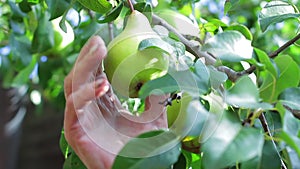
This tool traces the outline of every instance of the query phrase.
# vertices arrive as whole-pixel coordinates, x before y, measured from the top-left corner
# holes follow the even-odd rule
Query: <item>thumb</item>
[[[141,114],[140,119],[141,121],[146,122],[151,122],[157,120],[157,119],[162,117],[162,116],[162,115],[166,113],[166,107],[164,103],[169,96],[170,95],[151,95],[147,97],[145,101],[145,111]],[[163,116],[165,118],[167,117],[165,116]]]
[[[162,103],[168,98],[168,95],[151,95],[147,97],[145,101],[145,111],[139,116],[134,116],[125,111],[120,111],[120,114],[128,120],[132,121],[133,122],[146,124],[153,123],[156,121],[160,123],[166,123],[166,125],[162,124],[162,126],[167,126],[166,106]]]

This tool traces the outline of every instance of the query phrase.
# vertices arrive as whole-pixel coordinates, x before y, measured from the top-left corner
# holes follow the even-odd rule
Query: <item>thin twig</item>
[[[133,11],[135,10],[131,1],[132,0],[127,0],[128,4],[130,8],[131,12],[135,12]]]
[[[95,17],[93,11],[92,10],[88,10],[87,12],[89,16],[91,19],[92,21],[94,17]]]
[[[113,24],[114,23],[110,22],[108,24],[108,28],[109,38],[111,42],[114,38],[113,25]]]
[[[296,41],[300,39],[300,34],[298,34],[298,35],[294,37],[294,38],[287,42],[275,51],[274,52],[269,54],[270,59],[271,58],[275,58],[280,53],[296,42]]]
[[[278,152],[276,144],[271,133],[271,131],[269,127],[266,119],[263,112],[262,114],[261,112],[261,116],[260,114],[259,119],[265,132],[269,135],[267,136],[270,136],[272,142],[277,153],[280,158],[281,164],[283,169],[287,169],[287,168],[279,152]]]

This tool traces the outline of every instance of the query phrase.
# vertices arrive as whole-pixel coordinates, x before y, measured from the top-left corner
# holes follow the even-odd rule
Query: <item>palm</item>
[[[166,99],[166,96],[151,96],[146,99],[146,110],[140,117],[133,116],[122,107],[117,98],[110,89],[111,88],[104,74],[99,67],[106,53],[105,45],[100,37],[92,37],[82,50],[73,69],[65,79],[65,95],[67,102],[65,113],[65,120],[64,124],[65,134],[67,140],[77,154],[89,168],[110,168],[113,162],[115,156],[130,138],[146,131],[167,127],[165,108],[160,102]]]

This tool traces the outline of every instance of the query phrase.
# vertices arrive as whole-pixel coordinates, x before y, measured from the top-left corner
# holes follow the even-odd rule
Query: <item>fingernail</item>
[[[109,87],[108,83],[105,79],[101,78],[101,79],[96,80],[95,85],[95,95],[96,97],[100,97],[104,95],[109,89]]]
[[[98,44],[94,44],[90,49],[88,53],[89,54],[91,54],[96,51],[99,46]]]

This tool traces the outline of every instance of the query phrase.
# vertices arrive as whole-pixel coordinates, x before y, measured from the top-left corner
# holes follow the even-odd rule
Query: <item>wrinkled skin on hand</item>
[[[77,59],[76,63],[70,72],[66,77],[64,86],[66,102],[64,124],[65,138],[73,149],[86,166],[91,169],[107,169],[111,168],[116,155],[127,142],[133,137],[150,130],[154,130],[163,128],[167,128],[166,109],[164,105],[159,103],[164,101],[167,97],[166,95],[152,95],[146,98],[146,105],[145,112],[140,116],[133,116],[122,107],[118,99],[114,94],[104,72],[102,70],[102,62],[106,55],[107,51],[106,47],[102,39],[98,36],[92,36],[82,49]]]

